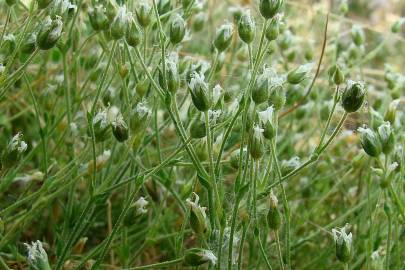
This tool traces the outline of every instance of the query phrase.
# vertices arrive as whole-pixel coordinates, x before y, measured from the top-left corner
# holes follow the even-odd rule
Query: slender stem
[[[10,20],[11,15],[11,11],[12,11],[11,7],[8,7],[6,21],[4,25],[3,29],[1,33],[0,40],[0,47],[1,47],[5,33],[6,33],[8,24]]]
[[[280,267],[283,270],[285,267],[284,266],[282,253],[281,249],[281,245],[279,237],[279,232],[277,229],[274,233],[274,235],[276,242],[278,254],[279,261]]]
[[[266,254],[266,252],[263,245],[261,240],[260,233],[259,233],[257,237],[258,239],[260,250],[264,259],[266,263],[267,268],[268,270],[272,270],[272,268],[268,258]]]

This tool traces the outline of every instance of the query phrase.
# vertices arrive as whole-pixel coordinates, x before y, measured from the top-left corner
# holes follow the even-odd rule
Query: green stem
[[[125,268],[122,270],[140,270],[155,269],[164,268],[178,264],[184,261],[184,257],[180,258],[169,261],[153,264],[137,267],[129,268]]]

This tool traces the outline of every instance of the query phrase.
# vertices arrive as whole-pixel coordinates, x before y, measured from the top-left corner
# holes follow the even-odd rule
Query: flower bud
[[[250,10],[246,10],[242,15],[239,21],[238,26],[238,30],[239,36],[243,42],[247,43],[245,44],[250,44],[253,40],[255,36],[256,26],[255,28],[255,23],[250,13]]]
[[[270,83],[272,78],[273,72],[270,68],[265,68],[262,73],[257,79],[253,88],[252,89],[252,99],[256,104],[260,104],[264,102],[269,99]]]
[[[21,158],[23,154],[27,149],[27,145],[25,141],[22,140],[23,135],[21,133],[17,133],[9,142],[6,147],[3,151],[1,158],[1,164],[3,168],[10,168],[16,165]]]
[[[205,112],[210,108],[210,103],[208,93],[208,85],[204,80],[204,75],[195,72],[191,75],[192,77],[188,86],[194,106],[200,111]]]
[[[312,69],[313,65],[314,64],[310,63],[308,64],[302,65],[289,72],[287,76],[287,82],[291,84],[298,84],[300,83],[307,78],[309,71]]]
[[[106,9],[101,5],[97,5],[97,6],[89,10],[88,15],[89,13],[89,18],[90,24],[92,27],[94,31],[103,31],[107,30],[110,26],[110,23],[108,17],[106,13]]]
[[[21,52],[25,54],[30,54],[34,52],[36,47],[37,37],[36,33],[31,33],[26,40],[21,46]]]
[[[147,107],[145,103],[139,102],[132,111],[130,115],[130,126],[131,130],[133,133],[137,133],[141,131],[147,124],[151,113],[151,110]]]
[[[116,138],[118,142],[122,142],[126,141],[129,137],[129,131],[128,127],[124,121],[121,115],[120,115],[113,121],[112,122],[112,129],[114,137]]]
[[[110,122],[108,121],[107,112],[108,111],[104,110],[95,115],[92,122],[93,127],[94,135],[96,142],[101,142],[106,140],[109,136],[109,132]],[[88,134],[89,136],[93,136],[92,135],[90,128],[89,127]]]
[[[125,34],[127,29],[128,21],[128,16],[127,11],[125,6],[121,6],[120,8],[119,6],[118,12],[113,21],[110,29],[111,37],[115,40],[121,39]]]
[[[38,5],[38,9],[44,9],[52,2],[54,1],[52,0],[37,0]]]
[[[136,13],[137,19],[139,23],[143,28],[147,28],[149,25],[151,21],[151,14],[152,10],[150,5],[149,4],[146,0],[142,0],[139,5],[138,9],[136,9]]]
[[[171,59],[167,59],[166,62],[166,76],[167,90],[171,93],[173,94],[177,92],[177,91],[180,86],[180,77],[178,73],[177,67],[177,63],[175,61]],[[162,88],[165,89],[164,81],[162,72],[159,69],[159,83]]]
[[[344,81],[345,77],[342,71],[339,66],[336,66],[335,70],[333,74],[333,82],[337,85],[341,85]]]
[[[264,147],[263,132],[264,130],[258,127],[256,127],[253,129],[252,140],[251,139],[250,153],[251,157],[256,160],[260,159],[263,155],[264,153]]]
[[[347,234],[346,231],[346,227],[342,228],[340,228],[332,229],[332,231],[335,243],[336,249],[336,256],[338,260],[344,263],[346,263],[351,259],[352,255],[352,235],[351,233]]]
[[[233,168],[237,170],[239,167],[240,158],[241,152],[240,154],[240,149],[237,149],[233,151],[230,158],[230,164]],[[243,163],[246,159],[247,155],[247,150],[244,148],[242,151],[242,161]]]
[[[138,26],[134,19],[131,17],[129,20],[129,26],[126,30],[125,36],[126,42],[127,42],[129,46],[134,47],[138,46],[141,43],[142,35],[141,31]]]
[[[271,41],[276,40],[279,35],[280,31],[280,18],[279,16],[275,16],[275,17],[271,19],[270,23],[267,28],[266,31],[266,37],[268,41]]]
[[[378,127],[378,133],[381,143],[382,147],[382,151],[384,154],[388,154],[394,149],[395,143],[395,139],[393,131],[389,122],[384,122],[383,124]]]
[[[30,246],[30,244],[25,244],[28,250],[28,264],[30,265],[30,269],[43,270],[50,270],[51,268],[49,264],[48,257],[46,252],[43,248],[42,243],[39,241],[35,241],[37,242],[32,242]]]
[[[37,39],[37,44],[40,49],[44,50],[48,50],[55,46],[56,43],[59,39],[61,37],[62,33],[63,24],[60,17],[56,15],[53,19],[49,16],[47,16],[41,26],[38,32]]]
[[[365,96],[365,88],[363,83],[361,82],[357,82],[349,80],[345,89],[342,95],[342,105],[344,109],[347,113],[351,113],[356,111],[359,110],[363,103]]]
[[[199,196],[195,193],[193,193],[195,197],[195,200],[193,201],[189,199],[185,200],[190,208],[190,216],[189,218],[190,222],[190,226],[195,233],[199,235],[203,235],[207,233],[209,228],[205,211],[206,211],[206,208],[199,205]]]
[[[286,96],[283,90],[282,86],[273,86],[275,87],[271,87],[271,92],[268,101],[268,105],[274,107],[275,111],[280,111],[284,106],[286,102]]]
[[[218,30],[217,28],[216,35],[214,41],[214,45],[216,49],[220,52],[222,52],[226,50],[230,45],[232,40],[233,30],[233,25],[229,23],[222,25]]]
[[[260,2],[259,9],[261,14],[265,19],[269,19],[275,16],[280,11],[283,6],[284,2],[284,0],[260,0]]]
[[[197,119],[191,123],[190,130],[190,134],[191,138],[198,139],[204,138],[206,135],[206,127],[205,122]]]
[[[171,5],[170,0],[158,0],[157,4],[158,14],[161,16],[167,13],[171,10]]]
[[[356,25],[352,27],[351,32],[351,36],[353,41],[355,45],[359,47],[359,46],[363,45],[365,39],[365,35],[363,29],[360,27]]]
[[[395,123],[396,115],[397,108],[400,101],[399,99],[395,99],[397,100],[393,100],[389,105],[388,108],[384,117],[384,120],[390,122],[392,124],[394,124]]]
[[[364,150],[369,156],[374,157],[378,157],[382,151],[382,146],[380,141],[378,137],[375,133],[375,132],[368,128],[361,128],[361,127],[357,130],[360,132],[361,136],[360,138],[361,144]]]
[[[212,251],[199,248],[191,248],[186,251],[184,257],[184,262],[186,265],[195,267],[206,263],[210,263],[215,265],[217,260],[216,256],[214,255]]]
[[[184,39],[186,31],[185,21],[184,20],[181,16],[177,14],[174,18],[170,26],[170,40],[173,45],[174,43],[174,45],[179,43]]]
[[[258,113],[259,117],[259,119],[261,122],[263,130],[263,135],[266,139],[270,140],[273,139],[276,133],[276,128],[274,122],[274,108],[271,106],[264,111]]]
[[[271,193],[270,198],[270,206],[267,215],[267,221],[269,228],[275,231],[279,230],[281,226],[281,214],[279,210],[277,205],[278,203],[278,201],[276,197],[273,193]]]
[[[195,16],[192,26],[192,30],[193,28],[194,32],[198,32],[202,30],[207,20],[207,15],[205,13],[201,12]]]

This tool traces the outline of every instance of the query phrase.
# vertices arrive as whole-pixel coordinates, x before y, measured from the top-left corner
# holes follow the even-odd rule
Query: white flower
[[[26,151],[27,147],[27,146],[26,142],[22,140],[22,132],[21,134],[20,132],[16,134],[9,143],[8,148],[9,146],[10,151],[12,151],[17,150],[20,154]]]
[[[205,261],[209,261],[214,265],[215,265],[217,261],[217,258],[212,251],[208,250],[204,250],[202,253],[202,257],[204,261],[207,260]]]
[[[142,117],[151,113],[151,110],[148,108],[146,103],[145,102],[142,102],[138,103],[134,110],[134,112],[138,114],[141,118]]]
[[[141,196],[133,205],[136,208],[137,214],[145,214],[147,213],[147,209],[146,208],[149,203],[145,198]]]
[[[41,242],[37,240],[36,242],[32,242],[31,245],[26,243],[25,244],[28,250],[28,261],[30,265],[33,269],[51,269],[49,265],[48,258],[46,251],[44,250]]]
[[[100,128],[104,128],[108,126],[109,123],[107,111],[105,110],[98,112],[93,119],[93,125],[97,125],[95,124],[100,123]]]

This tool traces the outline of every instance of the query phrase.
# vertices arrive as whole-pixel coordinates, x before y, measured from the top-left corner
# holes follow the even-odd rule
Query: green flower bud
[[[184,19],[179,15],[177,13],[172,22],[170,26],[170,40],[173,45],[174,43],[174,45],[179,43],[184,39],[186,31],[186,27]]]
[[[364,150],[369,156],[374,157],[378,157],[382,151],[382,146],[380,141],[376,133],[375,132],[368,128],[359,128],[358,131],[359,131],[361,135],[360,140],[362,146]]]
[[[195,16],[192,26],[192,30],[193,28],[194,32],[198,32],[202,30],[207,20],[207,15],[205,13],[201,12]]]
[[[287,76],[287,82],[291,84],[298,84],[300,83],[307,78],[309,71],[312,69],[313,65],[314,64],[310,63],[308,64],[302,65],[289,72]]]
[[[48,257],[46,252],[43,248],[42,243],[39,241],[35,241],[37,242],[32,242],[30,246],[30,244],[25,244],[28,250],[28,263],[30,267],[30,269],[41,270],[51,270],[51,268],[49,264]]]
[[[275,111],[280,111],[284,106],[286,102],[286,96],[284,92],[282,86],[273,86],[275,87],[271,87],[270,96],[269,95],[268,105],[274,107]]]
[[[365,88],[363,83],[361,82],[356,82],[349,80],[345,89],[342,95],[342,105],[344,109],[347,113],[351,113],[356,111],[360,109],[363,103],[365,96]]]
[[[209,228],[205,211],[206,211],[206,208],[199,205],[199,196],[195,193],[193,193],[195,197],[194,201],[187,199],[187,203],[190,208],[190,226],[194,232],[198,235],[203,235],[207,233],[208,233]]]
[[[333,82],[337,85],[341,85],[344,81],[345,77],[342,71],[339,66],[336,66],[335,70],[333,74]]]
[[[177,92],[177,91],[180,86],[180,77],[178,73],[177,67],[177,63],[173,60],[171,59],[167,59],[166,62],[166,76],[167,90],[173,94]],[[165,89],[162,71],[159,70],[159,83],[162,88]]]
[[[240,149],[237,149],[233,151],[230,158],[230,164],[233,168],[237,170],[239,168],[240,156]],[[244,162],[245,161],[247,156],[247,151],[245,147],[242,151],[242,162]]]
[[[365,36],[364,32],[362,28],[356,25],[352,27],[351,32],[351,36],[353,41],[355,45],[359,47],[360,46],[364,44]]]
[[[93,8],[88,11],[90,24],[92,27],[94,31],[103,31],[107,30],[110,26],[110,23],[106,13],[106,9],[101,5],[97,5],[97,6]]]
[[[272,77],[274,74],[273,70],[269,69],[270,68],[265,68],[262,74],[258,76],[257,81],[256,81],[254,86],[252,89],[252,99],[256,104],[260,104],[268,100],[270,92],[270,85]]]
[[[264,111],[258,113],[259,119],[261,123],[261,125],[263,129],[263,137],[269,140],[273,139],[276,133],[276,127],[274,121],[274,108],[271,106]]]
[[[250,150],[250,154],[253,159],[257,160],[259,159],[263,156],[264,152],[264,139],[263,134],[264,130],[258,127],[255,127],[253,130],[251,145]]]
[[[137,19],[139,23],[143,28],[147,28],[149,25],[151,21],[151,14],[152,10],[150,5],[149,4],[146,0],[144,0],[140,2],[138,9],[136,9],[136,13]]]
[[[201,121],[197,119],[196,119],[191,123],[190,130],[190,134],[191,138],[198,139],[204,138],[206,135],[206,126],[204,121]]]
[[[56,42],[58,41],[62,34],[63,23],[62,22],[60,17],[56,15],[53,19],[49,16],[47,16],[41,26],[38,32],[37,39],[37,44],[40,49],[44,50],[48,50],[55,46]]]
[[[214,45],[216,49],[220,52],[222,52],[226,50],[230,45],[232,40],[233,30],[233,25],[229,23],[222,25],[218,30],[217,28],[216,35],[214,41]]]
[[[121,6],[120,8],[119,6],[118,12],[111,25],[110,31],[111,35],[111,37],[115,40],[121,39],[125,34],[127,29],[128,23],[128,15],[125,6]]]
[[[145,103],[139,102],[132,111],[130,115],[130,125],[131,131],[135,134],[143,130],[146,126],[148,122],[149,118],[151,114],[151,110],[147,107]]]
[[[279,210],[277,205],[278,203],[278,201],[276,197],[273,193],[271,193],[270,198],[270,206],[267,215],[267,221],[269,228],[275,231],[279,230],[281,226],[281,214]]]
[[[284,0],[260,0],[260,2],[259,9],[261,14],[265,19],[269,19],[274,17],[277,13],[279,13],[284,4]]]
[[[52,2],[54,1],[52,0],[37,0],[39,10],[40,9],[44,9]]]
[[[109,133],[110,123],[107,116],[107,112],[108,111],[104,110],[95,115],[92,122],[93,127],[94,135],[96,142],[102,142],[106,140],[109,136]],[[88,136],[92,136],[91,130],[89,127],[88,132]]]
[[[188,249],[185,253],[184,259],[184,263],[189,266],[198,266],[206,263],[210,263],[215,265],[217,260],[216,256],[214,255],[212,251],[199,248],[190,248],[192,249]]]
[[[332,229],[332,231],[334,238],[336,249],[336,256],[338,260],[344,263],[346,263],[351,260],[352,254],[352,235],[351,233],[347,234],[346,232],[346,228],[344,227],[345,228],[340,228]]]
[[[204,80],[204,75],[194,72],[190,81],[189,86],[189,90],[194,105],[199,111],[206,112],[210,107],[210,103],[208,93],[208,85]]]
[[[171,9],[171,5],[170,0],[158,0],[157,5],[158,13],[160,16],[165,14],[169,12]]]
[[[400,101],[399,99],[395,99],[397,100],[393,100],[389,105],[388,108],[384,117],[384,120],[390,122],[392,124],[394,124],[395,123],[396,115],[397,108]]]
[[[280,17],[278,16],[274,16],[276,17],[272,18],[266,30],[266,37],[268,41],[271,41],[276,40],[279,35],[280,31]]]
[[[247,44],[249,44],[254,40],[256,29],[255,23],[250,13],[250,10],[246,10],[242,15],[239,21],[238,26],[238,31],[240,39]]]
[[[129,26],[126,30],[125,37],[126,41],[129,46],[134,47],[138,46],[141,42],[142,38],[142,33],[134,19],[131,17],[129,20]]]
[[[129,137],[129,131],[128,127],[124,121],[122,117],[123,116],[118,116],[112,123],[112,129],[114,137],[116,138],[118,142],[122,142],[126,141]]]
[[[1,158],[1,164],[3,168],[10,168],[16,165],[21,158],[23,154],[27,149],[27,144],[22,139],[23,135],[21,133],[17,133],[9,142],[6,147],[3,151]]]
[[[37,38],[37,37],[36,33],[31,33],[26,40],[22,45],[21,48],[21,52],[25,54],[30,54],[34,52],[36,48]]]
[[[395,143],[395,139],[393,131],[389,122],[384,122],[383,124],[378,127],[378,134],[381,142],[382,148],[382,152],[385,154],[389,154],[394,149]]]

